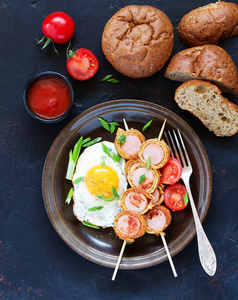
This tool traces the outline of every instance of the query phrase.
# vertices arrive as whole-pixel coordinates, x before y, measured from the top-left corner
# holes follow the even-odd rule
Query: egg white
[[[118,201],[116,200],[109,202],[92,195],[87,188],[86,184],[84,179],[78,183],[73,183],[74,189],[73,199],[74,201],[73,210],[74,214],[78,220],[82,221],[86,221],[92,224],[102,227],[113,227],[115,217],[121,210],[118,204]],[[102,164],[102,155],[106,164],[104,165],[111,167],[117,174],[119,181],[117,192],[119,196],[127,189],[127,182],[124,170],[125,166],[125,159],[122,157],[120,163],[115,161],[106,154],[104,152],[101,144],[103,143],[109,150],[117,155],[117,151],[113,143],[106,141],[101,142],[97,143],[85,149],[78,159],[74,175],[72,181],[80,177],[85,177],[87,173],[92,167],[97,166]],[[87,209],[98,206],[103,206],[102,210],[93,211],[89,211]]]

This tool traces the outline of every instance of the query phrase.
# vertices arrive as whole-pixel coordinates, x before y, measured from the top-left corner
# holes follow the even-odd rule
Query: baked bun
[[[222,96],[220,90],[217,86],[206,81],[198,80],[192,80],[182,84],[181,86],[176,89],[175,96],[175,100],[181,109],[187,110],[193,114],[200,119],[203,124],[211,131],[212,131],[218,136],[232,136],[238,132],[238,106],[232,103],[227,99]]]
[[[160,10],[156,8],[149,6],[130,5],[123,8],[116,13],[107,23],[104,29],[102,37],[102,49],[107,59],[115,69],[126,76],[133,78],[138,78],[149,77],[161,69],[165,64],[169,58],[172,52],[174,35],[172,25],[167,15]]]
[[[234,3],[231,3],[220,1],[221,2],[211,3],[207,5],[193,10],[184,16],[179,23],[177,32],[180,39],[183,43],[190,47],[208,44],[217,44],[218,40],[225,39],[238,34],[238,5]]]
[[[236,67],[232,59],[228,53],[222,48],[218,46],[214,45],[205,45],[203,46],[199,46],[186,49],[178,53],[171,59],[165,72],[165,77],[176,81],[180,81],[184,82],[193,79],[200,79],[212,81],[214,83],[224,92],[238,94],[238,75]]]

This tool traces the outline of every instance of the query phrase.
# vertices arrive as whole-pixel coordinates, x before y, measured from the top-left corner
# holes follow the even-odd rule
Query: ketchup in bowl
[[[62,75],[58,73],[54,72],[44,72],[37,75],[30,80],[24,93],[24,99],[25,105],[28,111],[34,118],[39,120],[43,122],[55,122],[63,119],[69,112],[72,106],[73,100],[73,93],[72,88],[68,80]]]

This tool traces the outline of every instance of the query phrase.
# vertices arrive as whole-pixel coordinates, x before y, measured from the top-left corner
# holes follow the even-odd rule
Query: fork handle
[[[204,269],[208,275],[212,276],[215,274],[217,266],[217,262],[215,253],[205,233],[199,218],[195,204],[192,195],[189,183],[184,182],[187,190],[192,210],[194,218],[197,235],[198,247],[198,249],[200,261]]]

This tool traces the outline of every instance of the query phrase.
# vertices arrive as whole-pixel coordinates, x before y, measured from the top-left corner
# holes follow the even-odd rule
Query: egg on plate
[[[125,166],[125,158],[120,158],[117,162],[118,153],[113,143],[106,141],[103,142],[97,143],[85,149],[78,159],[74,175],[72,180],[74,188],[73,198],[74,202],[73,209],[74,214],[78,220],[87,222],[102,227],[113,227],[115,217],[121,210],[118,204],[118,199],[115,195],[115,190],[119,196],[127,189],[127,182],[124,170]]]

